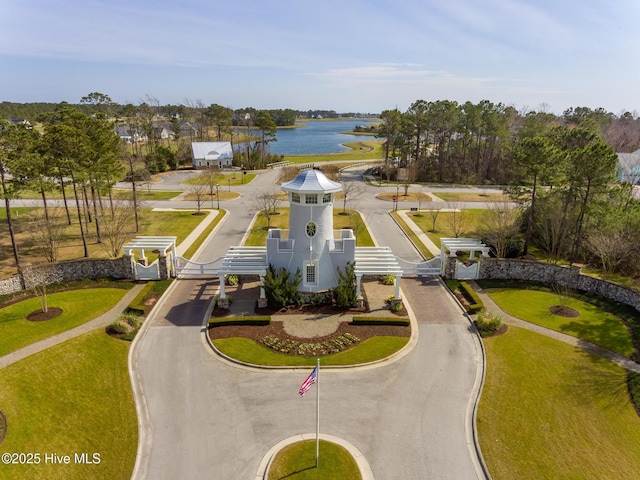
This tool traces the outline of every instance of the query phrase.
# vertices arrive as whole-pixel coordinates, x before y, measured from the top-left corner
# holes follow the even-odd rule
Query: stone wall
[[[54,264],[43,266],[41,271],[47,280],[47,284],[59,282],[68,282],[80,280],[87,278],[92,279],[101,278],[124,279],[132,279],[134,278],[130,256],[124,256],[118,259],[85,259]],[[0,295],[13,293],[22,290],[20,279],[17,275],[6,279],[0,280]],[[27,288],[29,287],[29,283],[28,275],[26,275]]]
[[[640,311],[640,292],[615,283],[581,274],[581,268],[577,266],[560,266],[553,264],[523,260],[483,258],[480,262],[479,279],[498,279],[505,280],[510,279],[532,281],[550,284],[554,283],[580,291],[590,293],[628,305]]]

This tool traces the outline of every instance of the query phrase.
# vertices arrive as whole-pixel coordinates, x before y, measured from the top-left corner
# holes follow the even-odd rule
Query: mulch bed
[[[571,318],[579,317],[580,313],[576,310],[572,308],[560,305],[556,305],[549,308],[550,312],[556,315]]]
[[[35,311],[27,315],[27,320],[36,322],[47,321],[55,318],[59,316],[63,313],[63,309],[56,307],[49,307],[46,312],[40,311],[42,310]]]
[[[411,333],[410,326],[404,326],[376,325],[372,326],[358,325],[352,325],[347,322],[343,322],[336,331],[329,335],[321,337],[307,338],[303,338],[292,336],[285,332],[283,322],[272,319],[271,324],[264,326],[236,326],[234,325],[214,327],[209,329],[209,335],[212,340],[224,338],[241,337],[248,338],[260,343],[265,336],[270,335],[274,335],[281,339],[288,339],[300,342],[319,343],[336,338],[346,333],[353,335],[362,341],[377,336],[390,336],[409,337]]]

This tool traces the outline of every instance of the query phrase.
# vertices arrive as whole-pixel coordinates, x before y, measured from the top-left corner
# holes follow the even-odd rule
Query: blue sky
[[[216,103],[230,107],[283,108],[373,112],[394,108],[406,110],[414,100],[494,101],[534,110],[542,108],[558,113],[571,106],[602,107],[614,113],[640,110],[639,61],[640,30],[637,26],[640,10],[639,0],[342,0],[169,0],[0,0],[0,101],[79,101],[82,96],[98,90],[119,103],[139,103],[150,93],[163,104],[200,100],[206,105]]]

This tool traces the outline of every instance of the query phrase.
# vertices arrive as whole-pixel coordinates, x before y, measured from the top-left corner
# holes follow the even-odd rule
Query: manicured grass
[[[285,446],[285,447],[277,453],[269,469],[268,478],[274,480],[324,480],[331,479],[358,480],[362,477],[356,462],[349,452],[341,446],[331,442],[319,440],[318,466],[316,468],[316,440],[306,440]]]
[[[148,190],[143,188],[142,189],[138,188],[136,191],[136,196],[138,201],[150,201],[169,200],[181,194],[181,191]],[[123,199],[128,200],[132,199],[132,190],[116,190],[113,191],[113,197],[116,199]]]
[[[0,448],[1,452],[32,452],[41,454],[39,465],[0,465],[0,480],[24,479],[109,480],[130,478],[134,466],[137,446],[137,420],[127,368],[128,343],[111,338],[100,329],[36,354],[0,370],[0,407],[6,416],[8,424],[7,435]],[[70,465],[45,464],[44,453],[72,456]],[[82,464],[74,462],[74,453],[88,453],[91,460],[94,453],[99,454],[100,464]]]
[[[214,346],[227,356],[255,365],[288,366],[311,366],[316,364],[316,358],[292,356],[278,353],[249,339],[240,337],[213,340]],[[326,365],[352,365],[369,362],[384,358],[396,352],[407,344],[409,337],[375,337],[363,341],[350,349],[340,353],[321,357],[321,364]]]
[[[442,192],[443,193],[433,192],[436,196],[444,201],[451,202],[502,202],[511,200],[509,196],[501,193],[490,193],[486,194],[469,192],[460,192],[456,193]]]
[[[216,177],[216,182],[220,185],[220,189],[246,184],[250,183],[255,178],[256,174],[250,173],[243,174],[241,171],[233,174],[214,174]],[[181,183],[188,185],[209,185],[207,178],[207,171],[203,171],[201,173]]]
[[[333,216],[334,220],[334,231],[348,226],[353,227],[357,246],[374,246],[371,236],[363,220],[357,211],[346,209],[347,215],[341,215],[342,209],[334,208]],[[246,246],[264,246],[266,243],[267,230],[265,229],[267,226],[266,218],[260,215],[256,220],[245,242]],[[285,230],[289,228],[289,208],[282,207],[277,209],[278,214],[271,217],[270,228],[279,228]]]
[[[596,344],[626,356],[630,356],[634,352],[634,348],[630,332],[621,320],[615,316],[589,303],[573,298],[567,299],[566,306],[574,309],[581,314],[577,317],[569,318],[552,314],[549,308],[560,303],[558,296],[552,293],[534,290],[522,289],[491,289],[487,291],[493,300],[506,312],[516,317]]]
[[[146,210],[143,215],[142,228],[143,231],[137,235],[162,236],[176,236],[178,245],[188,236],[199,223],[203,220],[204,216],[193,215],[194,211],[152,211]]]
[[[165,236],[177,236],[178,245],[205,217],[193,215],[193,211],[159,211],[155,212],[148,209],[140,209],[140,231],[136,233],[132,222],[127,235],[128,239],[133,239],[136,235]],[[14,224],[19,247],[19,252],[22,262],[35,264],[44,263],[44,259],[35,247],[33,237],[28,228],[28,219],[32,214],[37,218],[43,216],[43,208],[30,209],[30,215],[26,215],[21,209],[19,214],[14,216]],[[72,215],[72,225],[64,227],[64,238],[58,253],[59,261],[83,258],[84,252],[77,222],[77,218]],[[0,278],[16,274],[6,220],[0,222]],[[103,245],[97,243],[97,238],[95,232],[95,225],[90,224],[87,234],[88,249],[91,258],[108,258],[107,252]],[[0,220],[2,220],[2,213],[5,209],[0,209]]]
[[[38,341],[55,335],[85,323],[112,309],[122,297],[126,294],[126,290],[118,288],[100,288],[98,289],[83,289],[47,294],[47,303],[49,308],[56,307],[63,309],[63,313],[54,319],[40,322],[29,321],[26,317],[32,312],[41,310],[38,298],[31,298],[0,309],[0,356],[4,355]]]
[[[625,371],[613,363],[569,345],[535,333],[510,326],[507,334],[484,340],[487,356],[487,373],[478,412],[478,430],[482,453],[494,480],[529,479],[624,479],[637,478],[640,471],[640,420],[629,400]]]
[[[391,214],[394,219],[411,241],[418,250],[424,259],[427,260],[433,258],[433,255],[419,238],[407,225],[401,216],[395,211],[391,212]]]

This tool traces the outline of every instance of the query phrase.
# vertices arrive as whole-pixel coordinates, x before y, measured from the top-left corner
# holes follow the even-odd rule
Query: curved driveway
[[[263,456],[273,445],[294,434],[315,432],[315,400],[313,394],[300,398],[297,392],[307,370],[253,370],[229,365],[216,357],[203,342],[203,320],[217,287],[217,281],[206,279],[177,280],[154,310],[131,350],[131,373],[139,409],[140,435],[139,455],[133,479],[204,479],[237,480],[254,478]],[[484,478],[474,451],[473,432],[468,429],[476,391],[482,374],[481,346],[462,311],[437,279],[403,279],[402,290],[417,315],[419,341],[410,353],[394,362],[373,367],[339,370],[321,369],[321,432],[343,438],[357,447],[365,455],[377,480],[469,479]],[[225,253],[228,246],[239,244],[251,220],[251,192],[270,186],[277,172],[266,172],[245,188],[242,198],[222,204],[231,213],[194,259],[205,262]],[[390,204],[375,199],[367,192],[358,204],[379,243],[391,246],[395,254],[416,261],[417,254],[386,213]]]

